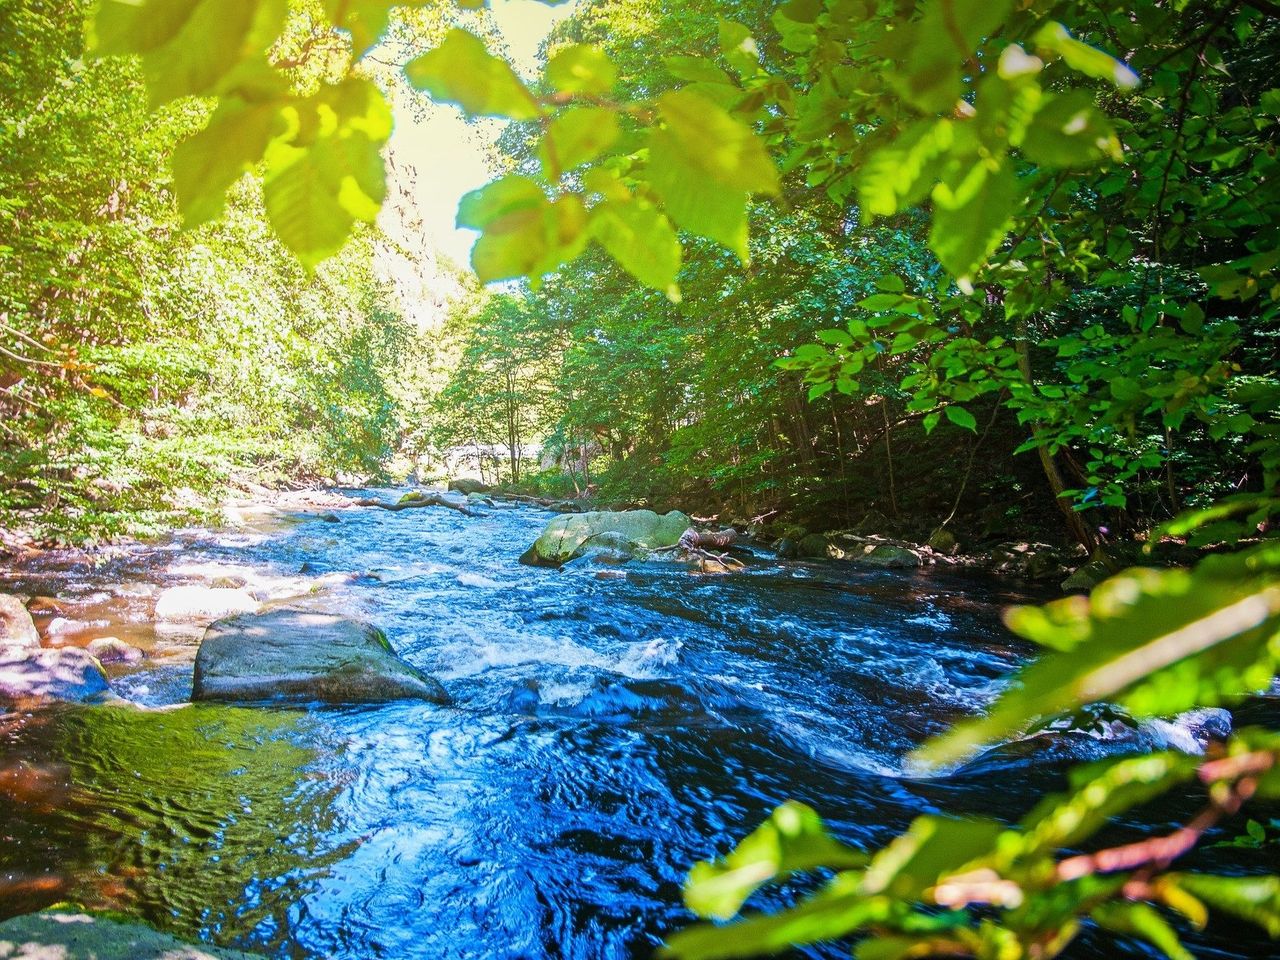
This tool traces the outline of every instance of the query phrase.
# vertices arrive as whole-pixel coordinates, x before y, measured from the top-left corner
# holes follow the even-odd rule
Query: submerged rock
[[[85,649],[102,663],[132,663],[142,661],[145,657],[144,652],[139,648],[131,645],[115,637],[109,636],[95,639],[86,645]]]
[[[24,604],[16,597],[0,593],[0,648],[9,647],[35,648],[39,646],[39,635],[31,616]]]
[[[155,612],[156,619],[164,621],[213,620],[235,614],[257,612],[260,608],[260,603],[246,591],[240,588],[220,587],[209,587],[201,585],[187,585],[168,588],[161,593],[156,603]]]
[[[689,517],[677,510],[661,515],[649,510],[598,511],[560,516],[550,521],[536,542],[521,558],[521,562],[533,565],[560,566],[590,550],[589,542],[594,542],[604,549],[615,550],[623,541],[633,545],[632,551],[648,551],[676,545],[680,537],[692,525]]]
[[[48,649],[2,646],[0,650],[0,707],[14,707],[39,704],[50,701],[77,702],[101,702],[111,697],[105,674],[98,660],[85,650],[75,647]]]
[[[366,623],[332,615],[287,609],[258,614],[244,614],[220,620],[208,627],[197,654],[193,683],[193,700],[248,701],[275,699],[336,702],[378,702],[399,699],[419,699],[444,704],[450,699],[439,681],[402,661],[393,652],[383,632]]]
[[[0,924],[0,957],[21,960],[44,958],[51,960],[251,960],[256,955],[210,946],[189,944],[140,923],[124,923],[114,919],[71,911],[53,910],[12,918]]]

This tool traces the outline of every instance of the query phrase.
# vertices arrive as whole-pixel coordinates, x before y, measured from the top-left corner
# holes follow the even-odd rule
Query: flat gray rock
[[[266,700],[320,701],[342,703],[418,699],[439,703],[450,702],[440,682],[397,658],[382,631],[366,623],[337,616],[283,608],[259,614],[243,614],[219,620],[207,629],[197,655],[193,683],[193,700],[253,701]]]
[[[0,960],[253,960],[254,955],[211,946],[189,944],[141,924],[125,923],[84,913],[57,911],[47,911],[14,918],[0,924]]]
[[[98,660],[82,648],[71,647],[48,649],[0,646],[0,707],[18,707],[50,701],[85,702],[101,702],[111,697],[106,677]]]

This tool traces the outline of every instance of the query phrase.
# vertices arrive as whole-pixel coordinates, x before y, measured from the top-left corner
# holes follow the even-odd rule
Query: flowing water
[[[192,531],[97,566],[75,559],[10,572],[0,588],[57,598],[34,603],[47,630],[71,643],[109,632],[150,651],[144,666],[112,671],[115,691],[152,709],[63,707],[0,721],[0,918],[65,900],[142,917],[170,932],[285,958],[614,958],[650,956],[664,934],[689,922],[679,894],[690,864],[728,848],[781,801],[793,797],[816,806],[842,838],[863,847],[882,843],[921,812],[980,812],[1015,819],[1062,782],[1063,761],[1108,749],[1086,736],[1012,744],[947,777],[914,778],[904,759],[910,748],[957,716],[980,709],[1028,652],[999,625],[1001,606],[1027,598],[998,583],[925,572],[870,571],[839,563],[782,563],[757,553],[741,575],[701,577],[674,563],[533,570],[515,562],[551,514],[519,507],[469,519],[449,510],[348,510],[335,524],[313,514],[260,519],[232,532]],[[187,703],[197,633],[152,624],[153,595],[166,584],[239,577],[266,597],[370,620],[384,629],[401,657],[440,678],[456,701],[448,708],[413,702],[354,707],[244,707]],[[1240,931],[1212,927],[1194,940],[1201,957],[1272,956],[1271,946]],[[1201,865],[1263,867],[1268,854],[1211,849],[1199,854]],[[1146,956],[1139,947],[1085,939],[1071,953],[1079,957]],[[1178,798],[1147,814],[1171,823],[1196,808]],[[848,955],[831,947],[812,956]]]

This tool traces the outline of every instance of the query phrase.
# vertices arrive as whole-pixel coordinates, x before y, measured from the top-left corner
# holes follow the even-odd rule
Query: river
[[[1003,630],[1000,608],[1027,598],[1007,584],[932,572],[869,571],[839,562],[780,562],[757,550],[742,574],[698,577],[674,562],[539,570],[515,562],[552,514],[521,506],[470,518],[442,509],[342,511],[336,524],[313,514],[253,515],[238,529],[186,531],[98,564],[70,555],[8,572],[0,589],[58,598],[46,612],[123,638],[151,652],[144,666],[112,672],[115,691],[152,709],[64,707],[6,719],[0,727],[0,917],[67,900],[142,917],[170,932],[285,958],[623,958],[649,956],[664,934],[690,921],[679,900],[682,880],[692,862],[726,850],[785,798],[813,804],[844,840],[867,847],[883,843],[919,813],[980,811],[1014,819],[1062,782],[1063,761],[1109,749],[1084,735],[1005,748],[948,777],[916,778],[903,764],[910,748],[958,716],[981,709],[1030,651]],[[456,701],[450,708],[415,702],[341,708],[188,705],[195,636],[151,623],[155,593],[168,583],[241,579],[269,595],[310,590],[290,602],[369,620],[383,628],[401,657],[441,679]],[[1201,957],[1271,956],[1269,945],[1214,926],[1192,938]],[[1196,855],[1201,865],[1261,867],[1267,853],[1212,848]],[[1070,952],[1075,957],[1148,956],[1140,946],[1084,938]],[[1196,809],[1193,798],[1174,798],[1147,814],[1170,823]],[[832,947],[806,955],[848,956]]]

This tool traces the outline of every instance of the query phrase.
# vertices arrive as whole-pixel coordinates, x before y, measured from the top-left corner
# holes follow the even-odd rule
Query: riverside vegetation
[[[5,514],[83,537],[142,519],[177,488],[268,467],[287,474],[382,470],[390,454],[461,444],[504,448],[509,482],[750,519],[779,511],[802,521],[880,512],[885,528],[990,538],[1011,530],[1052,531],[1116,572],[1089,595],[1010,611],[1009,627],[1047,650],[987,711],[918,749],[921,769],[954,762],[1035,722],[1108,701],[1141,718],[1238,703],[1272,684],[1280,654],[1277,323],[1280,303],[1278,13],[1273,3],[791,0],[787,4],[584,2],[551,33],[540,77],[527,84],[489,43],[485,14],[371,0],[194,2],[105,0],[91,8],[12,1],[3,8],[16,56],[4,63],[6,268],[2,283]],[[1280,878],[1179,871],[1175,861],[1248,803],[1280,797],[1280,738],[1269,729],[1239,728],[1202,758],[1160,752],[1089,766],[1018,824],[925,815],[879,851],[854,850],[829,835],[812,809],[788,803],[725,857],[693,868],[686,904],[704,919],[731,920],[762,885],[802,875],[792,907],[674,934],[665,949],[682,958],[736,957],[852,935],[857,957],[1054,957],[1088,924],[1147,941],[1172,958],[1187,957],[1176,924],[1204,926],[1212,911],[1237,915],[1280,937]],[[479,232],[472,263],[479,281],[515,281],[496,294],[467,285],[435,344],[414,335],[375,278],[392,86],[407,85],[475,116],[505,117],[504,175],[462,200],[458,222]],[[1098,834],[1113,819],[1171,790],[1201,790],[1205,808],[1177,830],[1110,847]],[[540,475],[523,457],[534,438],[559,454],[563,469]],[[389,75],[386,48],[414,50]],[[1157,566],[1174,544],[1183,567]]]

